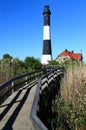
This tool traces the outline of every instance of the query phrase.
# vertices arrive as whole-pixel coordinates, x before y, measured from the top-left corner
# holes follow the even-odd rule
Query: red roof
[[[59,53],[59,57],[66,56],[68,56],[72,59],[76,59],[77,60],[82,58],[82,53],[77,53],[71,52],[67,50],[63,51],[60,55]]]

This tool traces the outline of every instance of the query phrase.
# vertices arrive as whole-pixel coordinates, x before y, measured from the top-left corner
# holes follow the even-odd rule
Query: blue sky
[[[55,59],[59,53],[60,53],[65,50],[63,49],[68,49],[69,51],[74,50],[74,52],[78,53],[82,50],[83,55],[85,62],[86,60],[86,0],[0,0],[0,59],[2,59],[3,54],[7,53],[16,58],[16,57],[20,59],[20,60],[24,60],[26,56],[32,56],[36,58],[42,58],[43,37],[43,16],[42,14],[44,9],[44,5],[48,5],[50,6],[51,14],[51,35],[52,49],[53,59]]]

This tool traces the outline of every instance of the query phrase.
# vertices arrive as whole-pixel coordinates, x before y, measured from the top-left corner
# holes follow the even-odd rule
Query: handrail
[[[46,69],[41,69],[43,70],[39,70],[31,72],[25,74],[19,75],[11,79],[0,85],[0,90],[4,88],[3,87],[7,86],[9,84],[14,81],[22,78],[26,76],[34,74],[40,72],[44,71]]]
[[[11,94],[13,90],[14,91],[17,85],[18,86],[23,84],[24,86],[24,83],[27,84],[27,82],[29,82],[29,80],[33,80],[40,77],[40,76],[44,74],[51,69],[48,70],[48,68],[44,68],[40,70],[38,70],[24,74],[17,76],[11,79],[0,85],[0,99],[1,101],[3,97],[4,98],[6,95],[10,95],[7,93],[11,92]],[[20,83],[16,83],[18,80],[19,82]],[[19,81],[20,79],[22,81]]]
[[[51,74],[53,75],[49,78],[53,78],[51,79],[54,80],[54,76],[57,75],[57,76],[62,74],[63,72],[62,73],[62,68],[59,69],[58,67],[58,69],[54,69],[50,71],[41,77],[38,81],[38,83],[35,95],[34,100],[32,105],[31,114],[30,112],[30,117],[34,126],[35,126],[35,130],[48,130],[48,129],[42,122],[37,115],[38,105],[40,98],[40,91],[42,87],[42,80],[47,77],[47,79],[50,74]]]
[[[35,128],[35,130],[49,130],[47,128],[38,117],[37,114],[38,105],[39,97],[40,89],[41,81],[41,77],[38,82],[38,86],[37,86],[35,95],[32,107],[30,115],[30,117]]]

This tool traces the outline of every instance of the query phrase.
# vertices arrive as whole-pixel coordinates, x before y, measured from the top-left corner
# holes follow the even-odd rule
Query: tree
[[[26,57],[25,60],[25,64],[28,71],[35,70],[42,68],[42,64],[40,63],[39,59],[37,59],[33,57]]]
[[[26,73],[26,70],[25,63],[17,58],[15,58],[13,59],[12,70],[12,75],[14,76],[24,73]]]
[[[33,57],[26,57],[24,61],[17,59],[19,58],[14,58],[8,54],[4,54],[3,57],[4,58],[0,60],[0,85],[3,81],[4,82],[9,79],[21,74],[29,72],[33,70],[41,69],[42,67],[42,63],[41,65],[40,60]]]
[[[13,57],[8,54],[4,54],[3,56],[3,60],[6,59],[12,59]]]

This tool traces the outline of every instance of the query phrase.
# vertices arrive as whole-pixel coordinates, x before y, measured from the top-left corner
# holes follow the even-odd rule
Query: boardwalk
[[[1,103],[0,110],[0,130],[34,130],[34,129],[29,116],[30,114],[31,109],[34,97],[36,89],[37,83],[36,83],[32,85],[27,85],[20,89],[15,92],[13,92],[13,94],[6,100],[5,101],[2,105]]]

